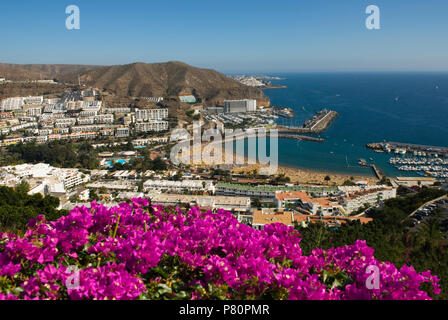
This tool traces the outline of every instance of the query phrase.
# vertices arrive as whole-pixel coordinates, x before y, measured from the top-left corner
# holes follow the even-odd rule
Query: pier
[[[376,166],[375,164],[372,164],[371,167],[373,170],[376,176],[379,180],[382,180],[384,176]]]
[[[325,109],[320,111],[314,116],[310,119],[306,121],[302,127],[294,127],[278,126],[278,128],[280,133],[301,133],[318,134],[323,132],[328,129],[330,125],[338,115],[338,113],[334,111]]]
[[[324,142],[325,140],[321,138],[319,138],[308,136],[295,134],[291,134],[279,133],[278,136],[280,138],[290,139],[297,140],[305,141],[320,142]]]

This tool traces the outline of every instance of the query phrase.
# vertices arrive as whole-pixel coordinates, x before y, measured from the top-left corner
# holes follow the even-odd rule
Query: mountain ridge
[[[136,62],[128,64],[111,66],[48,64],[28,64],[24,65],[0,63],[0,77],[18,81],[49,79],[56,79],[61,82],[77,84],[80,79],[82,84],[95,87],[112,93],[119,96],[146,97],[159,97],[186,95],[194,95],[208,105],[221,104],[224,99],[239,99],[250,98],[268,106],[269,100],[260,89],[244,85],[215,70],[194,67],[179,61],[170,61],[168,62],[150,63]]]

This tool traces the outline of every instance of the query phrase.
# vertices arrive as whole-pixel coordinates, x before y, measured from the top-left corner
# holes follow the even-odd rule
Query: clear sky
[[[11,63],[47,63],[111,65],[138,62],[161,62],[173,60],[182,61],[196,66],[216,69],[223,72],[348,71],[448,71],[448,0],[215,0],[105,0],[1,0],[0,5],[0,61]],[[381,30],[369,30],[365,27],[366,7],[373,4],[381,9]],[[65,10],[68,5],[77,5],[80,9],[80,30],[66,30],[65,23],[67,16]]]

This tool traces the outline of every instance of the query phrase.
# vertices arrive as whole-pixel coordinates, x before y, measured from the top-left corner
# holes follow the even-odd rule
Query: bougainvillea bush
[[[197,207],[183,213],[179,208],[163,208],[159,206],[151,206],[148,199],[135,199],[110,209],[93,201],[90,208],[80,206],[55,222],[47,222],[42,215],[31,221],[23,237],[7,233],[0,234],[0,299],[430,299],[430,295],[440,294],[438,279],[429,272],[419,273],[407,265],[398,270],[392,263],[378,261],[373,257],[374,250],[361,241],[349,246],[324,251],[316,248],[307,256],[301,255],[300,236],[294,228],[279,224],[267,225],[261,232],[238,222],[231,213],[222,210],[217,213],[201,213]],[[380,271],[379,286],[367,286],[370,274],[365,272],[370,265]]]

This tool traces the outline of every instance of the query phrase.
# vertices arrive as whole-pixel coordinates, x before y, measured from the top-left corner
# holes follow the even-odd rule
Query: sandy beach
[[[290,183],[309,185],[326,185],[328,186],[341,185],[348,180],[353,182],[362,181],[367,181],[370,185],[379,183],[379,181],[376,177],[372,176],[353,175],[349,174],[338,173],[304,169],[280,166],[274,171],[265,170],[269,167],[259,163],[253,164],[249,164],[248,157],[246,156],[239,155],[234,152],[234,161],[235,165],[232,169],[231,172],[235,174],[253,174],[255,169],[258,174],[266,174],[271,176],[284,175],[290,178]],[[216,165],[205,162],[207,153],[204,153],[204,148],[208,145],[201,145],[201,148],[191,148],[190,153],[192,157],[194,153],[201,154],[202,164],[197,164],[193,166],[205,168]],[[222,163],[224,163],[224,151],[222,154]],[[330,176],[330,180],[325,178]],[[212,144],[208,144],[209,148]]]
[[[291,179],[291,183],[299,184],[314,185],[342,185],[345,181],[349,180],[354,182],[359,181],[366,181],[370,184],[374,184],[378,183],[378,179],[372,176],[364,176],[345,174],[330,172],[307,170],[303,169],[286,167],[280,166],[277,171],[275,175],[279,175],[283,174]],[[231,171],[234,173],[253,173],[256,169],[258,173],[262,167],[259,163],[255,165],[248,165],[244,167],[239,168],[235,168]],[[331,178],[328,181],[325,179],[327,176]]]

